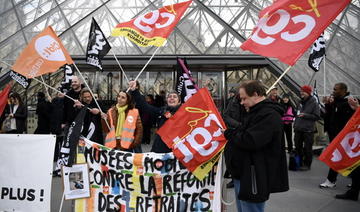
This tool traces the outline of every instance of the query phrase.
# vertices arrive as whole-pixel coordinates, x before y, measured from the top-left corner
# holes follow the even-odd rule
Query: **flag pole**
[[[285,75],[291,68],[293,66],[289,66],[280,76],[273,84],[266,92],[267,95],[275,86]]]
[[[101,113],[104,113],[98,103],[98,102],[94,96],[94,95],[91,89],[87,83],[84,77],[83,76],[75,63],[73,63],[76,69],[83,80],[83,82],[84,82],[86,86],[89,90],[97,106]],[[104,120],[109,130],[110,129],[111,129],[109,124],[105,118]]]
[[[134,80],[134,81],[138,81],[137,80],[142,73],[150,62],[154,56],[160,48],[160,46],[158,47],[157,48],[154,52],[150,58],[139,73]],[[127,93],[130,89],[130,86],[126,91]]]
[[[121,70],[127,81],[128,83],[129,81],[129,80],[122,67],[115,54],[113,50],[111,49],[113,55]]]
[[[44,88],[45,88],[48,98],[51,99],[51,97],[49,93],[48,89],[45,85]],[[44,84],[45,84],[45,81],[42,75],[41,74],[41,79]]]
[[[323,95],[326,96],[326,64],[325,66],[326,60],[326,53],[324,56],[324,85],[323,83],[324,90],[323,88],[324,92]]]

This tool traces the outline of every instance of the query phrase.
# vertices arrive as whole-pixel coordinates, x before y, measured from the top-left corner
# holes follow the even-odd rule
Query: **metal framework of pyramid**
[[[0,0],[0,60],[13,64],[20,53],[33,36],[42,31],[46,26],[51,25],[61,39],[65,46],[72,56],[85,55],[91,18],[94,17],[106,35],[110,35],[111,31],[116,24],[127,21],[137,16],[166,5],[182,2],[174,0],[57,0]],[[239,47],[251,33],[252,29],[257,22],[259,10],[272,4],[272,0],[194,0],[169,38],[165,46],[158,51],[157,55],[204,55],[247,56],[253,53],[242,51]],[[359,96],[360,92],[360,0],[353,0],[351,4],[343,11],[325,31],[326,47],[326,59],[318,73],[314,77],[317,81],[319,94],[330,94],[333,86],[336,82],[344,82],[348,85],[352,95]],[[117,55],[151,55],[155,48],[142,48],[121,37],[110,39],[113,49]],[[289,73],[288,76],[296,86],[308,83],[314,72],[307,66],[308,51],[299,60]],[[285,70],[288,66],[275,59],[267,59],[268,63],[280,72]],[[4,70],[0,72],[0,76],[10,68],[1,63],[0,65]]]

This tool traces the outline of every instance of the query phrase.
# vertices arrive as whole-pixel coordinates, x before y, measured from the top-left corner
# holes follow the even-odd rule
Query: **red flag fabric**
[[[202,88],[181,106],[178,110],[157,132],[169,148],[171,148],[175,156],[188,170],[192,172],[194,176],[201,180],[205,177],[218,158],[226,143],[226,139],[220,129],[226,127],[207,89],[206,88]]]
[[[8,95],[11,89],[11,84],[9,83],[0,93],[0,116],[1,116],[4,110],[7,103],[8,97]]]
[[[328,165],[329,167],[345,176],[349,175],[354,169],[360,165],[360,108],[358,108],[346,125],[343,129],[334,139],[330,144],[323,152],[320,156],[319,159]]]
[[[301,56],[337,16],[352,0],[305,0],[277,0],[270,6],[261,11],[259,15],[259,21],[253,30],[251,37],[241,45],[241,48],[266,57],[274,57],[289,65],[294,65]]]
[[[192,0],[184,2],[165,6],[159,9],[137,17],[128,22],[118,24],[115,29],[113,29],[111,36],[124,36],[139,46],[147,47],[151,45],[161,47],[171,33],[186,10],[192,2]]]
[[[49,26],[40,33],[33,38],[28,45],[22,52],[11,69],[26,77],[31,78],[56,71],[65,64],[72,64],[73,62],[70,56],[52,28]]]

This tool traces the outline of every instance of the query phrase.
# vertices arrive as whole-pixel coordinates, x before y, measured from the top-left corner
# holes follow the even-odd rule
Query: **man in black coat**
[[[65,128],[63,127],[67,126],[73,122],[76,117],[77,113],[76,109],[74,106],[74,101],[68,98],[65,98],[64,101],[64,109],[63,113],[62,126],[60,127]],[[79,100],[80,94],[80,92],[82,88],[81,82],[77,76],[73,76],[72,78],[71,85],[71,89],[65,94],[76,100]]]
[[[344,127],[354,113],[355,112],[350,106],[348,102],[348,98],[350,94],[347,90],[347,85],[344,83],[336,83],[333,89],[333,101],[328,97],[324,98],[325,108],[324,120],[325,122],[325,130],[328,134],[330,143]],[[321,189],[322,188],[332,188],[336,186],[336,182],[338,173],[330,168],[328,174],[327,178],[325,182],[319,185]]]
[[[246,211],[264,211],[265,203],[269,198],[270,193],[279,192],[283,192],[289,190],[287,167],[285,147],[281,141],[283,133],[281,117],[283,110],[279,104],[266,99],[266,94],[264,86],[261,82],[254,80],[243,82],[240,86],[239,92],[242,105],[246,108],[247,112],[241,124],[235,129],[227,129],[224,133],[228,141],[229,147],[225,150],[231,152],[225,152],[228,169],[233,177],[235,186],[235,192],[238,210],[246,208]]]
[[[301,87],[300,95],[301,101],[297,113],[295,120],[294,127],[295,134],[294,138],[296,150],[296,153],[300,156],[302,165],[298,170],[304,171],[308,171],[311,167],[313,154],[312,147],[314,142],[315,122],[320,119],[320,108],[316,100],[312,95],[312,89],[309,85],[305,85]]]
[[[47,101],[46,102],[45,95],[43,92],[38,92],[37,95],[37,99],[38,101],[36,109],[36,113],[38,116],[37,127],[34,133],[35,134],[50,134],[50,123],[51,117],[50,119],[51,109],[51,103]]]

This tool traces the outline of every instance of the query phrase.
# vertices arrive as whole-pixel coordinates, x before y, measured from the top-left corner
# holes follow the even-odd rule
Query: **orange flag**
[[[50,26],[33,38],[28,45],[22,52],[11,69],[29,78],[33,78],[44,74],[54,72],[59,69],[62,65],[66,64],[72,64],[73,62],[70,56],[52,28]]]
[[[343,175],[346,176],[348,175],[360,165],[360,108],[358,108],[351,118],[340,133],[338,134],[330,144],[323,152],[320,156],[319,159],[328,165],[329,167]]]
[[[188,1],[170,5],[168,5],[161,8],[140,16],[130,21],[118,24],[115,29],[113,29],[111,36],[124,36],[139,46],[145,47],[151,45],[161,47],[171,33],[186,10],[192,2],[192,0]]]

